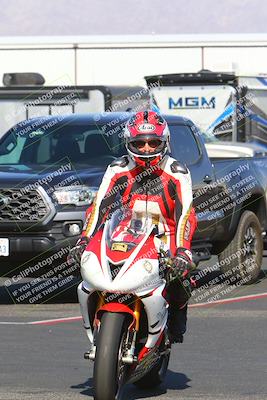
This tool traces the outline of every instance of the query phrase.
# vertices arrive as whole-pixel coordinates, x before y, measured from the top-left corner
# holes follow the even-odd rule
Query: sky
[[[163,0],[21,0],[0,0],[0,36],[81,35],[103,35],[154,34],[242,33],[267,33],[267,0]]]

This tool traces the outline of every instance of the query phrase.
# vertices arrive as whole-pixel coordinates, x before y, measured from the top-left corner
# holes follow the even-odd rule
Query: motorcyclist
[[[152,213],[164,230],[164,241],[174,258],[174,270],[178,278],[170,284],[167,291],[169,304],[169,318],[168,322],[169,336],[172,343],[183,341],[183,335],[186,331],[187,311],[187,305],[190,295],[188,287],[183,285],[183,279],[190,264],[192,263],[191,240],[197,224],[194,210],[192,206],[192,189],[190,172],[183,164],[168,155],[170,148],[170,134],[168,126],[162,116],[153,111],[137,112],[126,124],[124,132],[125,143],[128,154],[112,162],[107,169],[92,207],[87,217],[81,239],[77,243],[76,247],[72,251],[72,256],[79,260],[89,241],[94,235],[108,215],[112,204],[119,195],[121,204],[132,209],[136,207],[144,207]],[[88,320],[87,301],[89,292],[86,286],[86,282],[82,282],[78,288],[78,295],[86,329]]]

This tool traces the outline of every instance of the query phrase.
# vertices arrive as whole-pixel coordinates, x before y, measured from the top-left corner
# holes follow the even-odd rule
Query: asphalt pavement
[[[184,343],[173,346],[169,368],[165,382],[162,386],[150,391],[141,391],[129,384],[124,397],[128,400],[142,399],[225,400],[267,400],[267,284],[266,273],[267,259],[264,258],[264,273],[256,284],[235,288],[215,303],[206,304],[207,298],[203,297],[203,301],[197,303],[193,297],[189,311],[188,331]],[[83,354],[87,347],[87,341],[80,318],[79,306],[75,303],[63,304],[34,304],[30,305],[16,304],[0,305],[1,353],[0,380],[0,400],[48,400],[93,399],[92,380],[93,364],[83,359]]]

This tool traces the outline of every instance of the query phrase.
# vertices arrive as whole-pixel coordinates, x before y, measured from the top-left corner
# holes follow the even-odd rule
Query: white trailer
[[[244,76],[233,73],[223,73],[213,72],[206,70],[202,70],[197,73],[170,74],[150,76],[146,77],[147,84],[151,85],[157,81],[157,85],[150,89],[151,103],[164,113],[183,116],[194,121],[203,133],[204,132],[212,138],[213,135],[222,140],[227,141],[236,141],[243,142],[254,141],[267,144],[267,75],[255,76]]]

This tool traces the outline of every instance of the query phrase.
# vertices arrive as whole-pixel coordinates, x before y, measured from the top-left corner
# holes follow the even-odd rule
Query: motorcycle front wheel
[[[128,367],[122,364],[120,360],[123,346],[127,331],[126,314],[118,313],[107,313],[102,314],[100,331],[97,340],[97,345],[96,356],[94,366],[94,400],[122,400],[123,387],[125,383]]]

